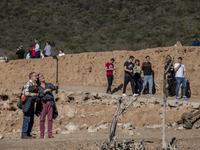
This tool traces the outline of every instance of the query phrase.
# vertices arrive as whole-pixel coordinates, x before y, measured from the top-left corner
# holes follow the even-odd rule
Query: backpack
[[[23,94],[24,86],[23,85],[22,92],[21,91],[20,100],[18,101],[17,106],[18,108],[22,109],[22,104],[23,104],[23,102],[26,100],[24,99],[26,96],[25,95],[22,97]],[[22,97],[22,98],[21,97]],[[23,100],[23,101],[22,101]]]

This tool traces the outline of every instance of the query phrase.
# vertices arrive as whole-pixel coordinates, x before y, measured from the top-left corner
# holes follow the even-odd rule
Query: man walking
[[[108,83],[108,87],[106,93],[108,94],[112,94],[111,91],[111,87],[113,80],[113,75],[114,65],[113,64],[115,60],[113,59],[115,58],[111,58],[109,63],[108,61],[105,65],[107,77]]]
[[[175,63],[174,68],[175,72],[176,84],[176,92],[175,90],[176,95],[176,99],[179,100],[181,99],[178,97],[178,96],[180,84],[182,83],[183,89],[183,95],[182,99],[188,99],[186,96],[186,85],[187,87],[186,82],[187,84],[186,69],[185,67],[182,63],[182,57],[179,57],[178,59],[178,63]]]
[[[22,44],[19,48],[18,46],[17,49],[16,55],[18,55],[18,59],[24,59],[24,55],[25,51],[24,52]]]
[[[143,85],[141,93],[142,96],[144,90],[147,83],[148,81],[149,85],[149,94],[152,95],[153,80],[152,71],[152,69],[150,61],[150,56],[146,56],[146,60],[147,61],[143,62],[142,67],[142,77],[144,81],[143,80]]]
[[[34,120],[34,102],[31,102],[30,108],[28,112],[26,113],[24,113],[23,118],[22,134],[21,139],[30,139],[33,137],[30,134],[33,126]],[[36,82],[37,80],[37,74],[35,72],[31,72],[29,75],[29,79],[31,79],[24,85],[22,95],[22,99],[24,96],[27,97],[39,96],[39,93],[33,93],[29,92],[29,87],[32,86],[37,86]],[[22,110],[24,109],[25,105],[24,103],[22,106]]]
[[[131,82],[132,92],[134,97],[139,95],[135,93],[135,80],[133,76],[134,76],[133,74],[133,70],[134,64],[132,63],[134,59],[134,57],[132,56],[130,56],[128,61],[125,62],[124,65],[125,76],[124,77],[124,85],[123,92],[122,96],[126,96],[125,91],[126,93],[126,88],[128,83]]]
[[[36,55],[35,53],[35,58],[40,58],[41,45],[40,44],[38,41],[38,39],[35,39],[35,49]]]

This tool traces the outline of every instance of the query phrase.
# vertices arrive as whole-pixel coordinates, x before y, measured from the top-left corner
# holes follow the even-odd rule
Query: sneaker
[[[124,92],[122,95],[123,96],[125,96],[123,97],[127,96]]]
[[[184,96],[181,98],[186,100],[189,99],[185,96]]]
[[[47,136],[49,137],[47,138],[54,138],[54,136],[52,136],[51,134]]]
[[[20,139],[33,139],[29,136],[25,135],[20,137],[22,138]]]
[[[40,139],[44,139],[44,135],[40,135]]]
[[[137,97],[139,94],[134,93],[133,96],[133,97]]]
[[[180,100],[180,98],[178,97],[176,97],[176,100]]]
[[[113,94],[110,92],[106,92],[106,94]]]

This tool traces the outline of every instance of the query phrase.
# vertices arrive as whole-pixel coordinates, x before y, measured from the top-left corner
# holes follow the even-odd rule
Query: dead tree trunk
[[[162,122],[162,147],[164,150],[167,149],[166,137],[165,122],[166,118],[165,120],[166,112],[166,106],[168,94],[166,88],[166,82],[167,80],[166,75],[169,69],[169,68],[172,64],[175,56],[176,56],[177,50],[176,51],[171,61],[171,62],[166,70],[165,69],[163,76],[164,74],[163,85],[163,91],[164,95],[163,100],[163,107]]]

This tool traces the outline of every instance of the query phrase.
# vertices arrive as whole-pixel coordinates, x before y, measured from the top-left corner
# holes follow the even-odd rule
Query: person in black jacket
[[[169,96],[170,97],[172,97],[171,90],[173,82],[174,76],[174,70],[172,65],[171,65],[168,70],[167,73],[167,77],[168,87],[166,89],[168,90]],[[167,64],[164,69],[166,71],[171,62],[171,61],[170,59],[167,63]]]
[[[45,83],[45,79],[43,75],[42,74],[38,74],[38,82],[37,82],[39,86],[38,87],[39,96],[41,100],[41,102],[40,106],[38,106],[36,106],[36,111],[38,111],[38,110],[41,112],[36,112],[37,117],[39,114],[40,116],[40,138],[44,138],[45,120],[47,114],[48,126],[48,137],[51,138],[55,138],[52,135],[52,125],[53,123],[52,118],[55,119],[58,115],[58,114],[52,91],[56,90],[59,85],[57,82],[55,86],[53,84],[49,83]],[[40,110],[38,108],[39,107],[40,107]]]
[[[23,46],[19,46],[21,47],[17,47],[17,50],[16,55],[18,55],[18,59],[24,59],[24,55],[25,51],[23,50]]]

